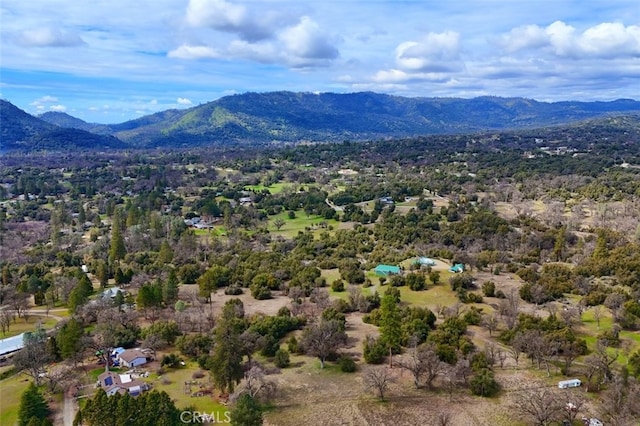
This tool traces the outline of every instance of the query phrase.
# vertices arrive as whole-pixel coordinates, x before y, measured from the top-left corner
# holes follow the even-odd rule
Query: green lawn
[[[210,388],[214,387],[209,382],[208,372],[205,372],[205,377],[198,379],[193,379],[192,374],[199,369],[197,363],[188,361],[185,367],[174,369],[168,369],[163,378],[168,379],[169,384],[163,384],[161,378],[153,382],[153,389],[160,391],[165,391],[171,398],[179,409],[188,407],[192,407],[197,411],[209,414],[213,412],[218,412],[220,420],[224,418],[224,414],[228,409],[226,406],[213,399],[212,395],[207,395],[200,397],[193,397],[189,394],[185,393],[185,387],[184,383],[187,381],[196,381]],[[199,389],[199,385],[191,385],[191,393],[195,392]]]
[[[322,222],[337,228],[340,222],[335,220],[329,220],[317,215],[307,216],[303,211],[297,211],[295,214],[295,218],[291,219],[288,216],[288,212],[282,212],[276,215],[270,216],[268,222],[268,228],[271,233],[276,235],[280,235],[286,238],[294,238],[300,231],[304,232],[307,227],[315,231],[329,231],[329,228],[324,228],[319,225]],[[274,222],[279,219],[284,220],[284,225],[279,230],[275,227]]]
[[[261,184],[257,185],[248,185],[244,188],[249,191],[254,191],[259,192],[266,189],[272,194],[278,194],[284,191],[285,188],[293,188],[297,191],[300,186],[296,187],[291,183],[278,182],[267,187]],[[307,187],[307,185],[301,185]]]
[[[15,336],[20,334],[24,332],[31,332],[36,330],[38,323],[40,323],[42,328],[46,330],[53,328],[57,322],[56,318],[42,316],[38,315],[29,315],[27,323],[22,317],[11,323],[9,330],[6,334],[1,334],[1,338],[5,338]]]
[[[445,284],[440,284],[437,286],[432,286],[423,291],[413,291],[406,286],[398,287],[400,291],[402,301],[415,306],[427,307],[435,312],[436,305],[451,306],[458,302],[458,299],[455,293]],[[382,286],[378,286],[378,290],[382,296],[389,286],[389,285]]]
[[[26,376],[19,374],[1,381],[0,382],[0,425],[5,425],[9,426],[17,424],[19,407],[21,396],[28,386],[30,382]]]

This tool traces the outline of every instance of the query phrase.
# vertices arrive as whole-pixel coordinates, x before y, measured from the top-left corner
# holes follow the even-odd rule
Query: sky
[[[1,0],[0,5],[0,97],[34,115],[50,111],[65,112],[89,122],[118,123],[170,108],[188,108],[236,93],[277,91],[350,93],[368,91],[413,97],[451,97],[470,98],[478,96],[527,97],[538,101],[640,99],[640,2],[633,0],[290,0]]]

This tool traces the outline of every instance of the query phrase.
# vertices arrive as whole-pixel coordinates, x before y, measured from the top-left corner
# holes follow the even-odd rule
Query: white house
[[[98,386],[104,389],[108,396],[111,396],[117,393],[123,393],[128,392],[130,395],[135,396],[149,389],[148,385],[142,381],[134,378],[129,374],[120,374],[108,371],[98,375]]]

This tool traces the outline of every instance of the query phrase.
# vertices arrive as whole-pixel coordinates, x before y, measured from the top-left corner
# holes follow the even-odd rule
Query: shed
[[[399,267],[397,266],[381,264],[374,269],[375,274],[380,276],[397,275],[399,275],[401,271]]]
[[[458,263],[449,268],[449,271],[455,273],[460,273],[464,272],[465,269],[464,264]]]

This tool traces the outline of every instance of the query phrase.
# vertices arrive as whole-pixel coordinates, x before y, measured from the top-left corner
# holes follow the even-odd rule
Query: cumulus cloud
[[[31,103],[32,106],[35,106],[47,103],[53,103],[58,102],[58,98],[53,96],[47,95],[46,95],[37,99],[32,102]]]
[[[178,97],[177,100],[177,104],[180,105],[192,105],[193,103],[190,99],[181,97]]]
[[[515,52],[527,49],[543,49],[559,57],[569,57],[573,58],[584,57],[609,58],[630,56],[635,57],[640,56],[640,26],[632,25],[626,26],[620,23],[601,23],[591,27],[582,32],[578,32],[574,27],[561,21],[556,21],[544,28],[536,25],[528,25],[515,28],[508,33],[503,35],[500,40],[501,45],[509,52]]]
[[[287,13],[273,10],[259,13],[240,4],[235,4],[225,0],[190,0],[187,9],[186,17],[189,24],[196,27],[208,27],[218,31],[236,34],[242,39],[251,42],[262,40],[273,37],[277,30],[292,23],[296,20]]]
[[[57,28],[47,27],[25,30],[17,34],[14,41],[19,45],[25,47],[70,47],[85,44],[81,37],[77,34],[65,31]]]
[[[51,105],[49,108],[49,110],[57,112],[66,112],[67,108],[66,106],[59,104],[55,105]]]
[[[396,64],[402,69],[410,71],[429,72],[436,72],[451,71],[460,68],[459,58],[460,46],[459,34],[451,31],[440,33],[430,33],[418,41],[408,41],[400,44],[396,49]]]
[[[335,59],[338,55],[338,51],[329,41],[327,37],[321,30],[317,23],[305,15],[296,26],[285,29],[279,37],[283,43],[289,54],[299,58],[310,59]]]

